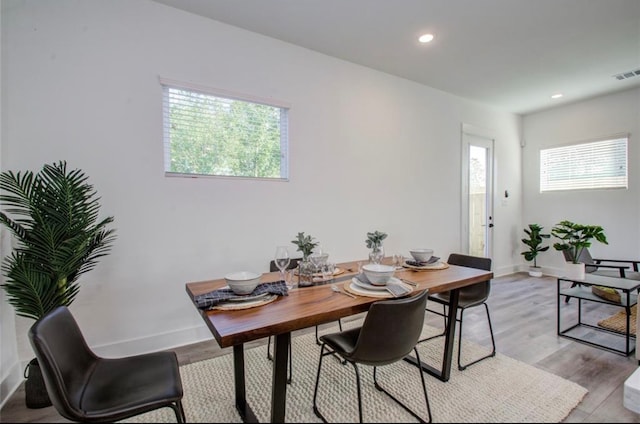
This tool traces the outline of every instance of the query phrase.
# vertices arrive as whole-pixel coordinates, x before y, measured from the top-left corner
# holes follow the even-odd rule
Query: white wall
[[[461,127],[464,123],[488,129],[496,136],[496,193],[510,192],[509,202],[495,201],[494,273],[510,273],[521,264],[517,238],[521,227],[520,118],[424,86],[145,0],[58,0],[54,1],[3,1],[3,170],[39,169],[43,164],[66,159],[70,167],[84,169],[102,198],[102,214],[114,216],[118,238],[111,254],[81,280],[81,291],[71,308],[89,342],[100,354],[115,356],[173,347],[212,337],[185,293],[185,282],[215,278],[236,270],[266,271],[276,245],[289,243],[300,230],[316,237],[336,262],[366,257],[365,234],[376,229],[389,233],[384,247],[389,255],[419,245],[431,246],[440,257],[459,250]],[[186,179],[164,178],[160,76],[290,103],[290,182],[238,181],[230,179]],[[2,337],[24,362],[33,356],[25,337],[30,321],[16,319],[16,339],[2,331]],[[3,370],[16,365],[2,359]]]
[[[637,88],[525,116],[523,126],[526,145],[522,152],[523,167],[523,224],[537,223],[550,232],[553,225],[564,219],[585,224],[603,226],[608,240],[608,245],[595,242],[589,250],[593,257],[637,260],[640,256],[640,224],[639,215],[640,201],[638,164],[640,160],[640,89]],[[629,189],[623,190],[598,190],[545,193],[539,193],[539,151],[543,148],[618,134],[630,133],[628,148]],[[564,260],[562,254],[552,248],[538,257],[538,264],[545,272],[555,275],[560,275]],[[549,244],[554,242],[553,236]]]

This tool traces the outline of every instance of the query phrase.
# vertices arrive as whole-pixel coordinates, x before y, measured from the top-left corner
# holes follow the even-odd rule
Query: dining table
[[[273,367],[271,390],[271,422],[285,422],[286,412],[287,366],[292,332],[338,320],[350,316],[366,312],[374,302],[379,301],[381,297],[363,296],[352,297],[332,290],[332,285],[344,288],[359,271],[359,265],[367,262],[365,259],[335,264],[341,273],[328,281],[320,281],[308,287],[298,287],[288,290],[287,296],[278,296],[276,300],[262,306],[243,309],[222,310],[218,309],[199,309],[196,303],[196,297],[226,287],[225,278],[185,283],[186,292],[221,348],[233,347],[235,395],[235,406],[243,422],[259,422],[247,399],[246,390],[244,344],[262,338],[274,336]],[[411,357],[404,358],[409,362],[422,367],[425,372],[445,382],[449,380],[452,362],[459,290],[465,287],[492,279],[493,273],[488,271],[443,263],[447,266],[439,269],[418,270],[411,268],[403,268],[395,270],[394,277],[410,283],[412,288],[411,296],[423,290],[428,290],[430,294],[451,291],[441,368],[437,368],[424,363],[419,364]],[[275,282],[280,280],[279,272],[265,272],[261,277],[260,283]],[[383,263],[392,264],[393,258],[384,258]]]

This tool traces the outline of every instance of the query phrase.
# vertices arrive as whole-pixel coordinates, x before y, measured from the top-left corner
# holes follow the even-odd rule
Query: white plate
[[[378,286],[380,285],[371,285],[373,284],[367,282],[363,282],[358,279],[354,277],[352,281],[355,285],[359,287],[367,290],[380,291],[385,291],[386,289],[386,285]],[[401,283],[401,280],[398,279],[392,276],[388,282]]]

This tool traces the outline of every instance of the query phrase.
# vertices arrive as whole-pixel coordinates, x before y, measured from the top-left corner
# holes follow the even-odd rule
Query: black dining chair
[[[427,289],[414,296],[374,302],[365,316],[363,326],[325,335],[319,337],[322,343],[313,400],[313,409],[316,416],[326,423],[326,419],[318,407],[318,391],[323,360],[324,356],[337,354],[347,362],[352,364],[355,369],[358,403],[359,422],[363,422],[363,415],[360,374],[358,364],[373,366],[374,387],[388,396],[421,422],[431,422],[432,418],[423,371],[421,367],[415,367],[421,379],[428,417],[426,421],[379,384],[377,377],[377,367],[391,364],[400,361],[413,351],[419,363],[420,359],[416,346],[423,328],[427,297]],[[404,387],[397,387],[397,391],[403,392]]]
[[[467,367],[490,357],[494,357],[496,352],[495,342],[487,300],[489,296],[491,287],[491,279],[483,282],[478,283],[459,289],[459,300],[456,313],[460,312],[459,318],[455,320],[459,322],[458,343],[458,369],[462,371]],[[482,305],[485,308],[492,345],[492,351],[487,355],[463,365],[461,362],[462,353],[461,348],[462,341],[463,319],[465,310]],[[449,264],[490,271],[492,262],[490,258],[480,257],[454,253],[449,256],[447,263]],[[447,323],[447,309],[450,304],[450,291],[430,295],[429,300],[443,305],[443,313],[427,308],[427,311],[444,317],[444,329],[442,333],[419,340],[422,342],[446,335]]]
[[[142,354],[119,358],[103,358],[96,355],[88,346],[74,318],[66,306],[60,306],[34,323],[29,331],[29,338],[41,370],[48,394],[55,409],[66,419],[79,422],[114,422],[164,407],[172,408],[179,423],[186,421],[182,403],[183,391],[176,353],[170,351]]]

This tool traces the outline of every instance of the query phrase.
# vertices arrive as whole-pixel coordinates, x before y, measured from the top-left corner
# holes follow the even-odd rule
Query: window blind
[[[284,179],[288,178],[288,108],[267,104],[260,102],[222,96],[190,87],[176,86],[163,84],[163,121],[165,172],[178,175],[206,175]]]
[[[627,154],[628,136],[620,137],[540,150],[540,192],[566,190],[602,189],[609,188],[628,188]]]

